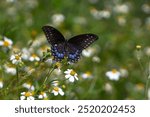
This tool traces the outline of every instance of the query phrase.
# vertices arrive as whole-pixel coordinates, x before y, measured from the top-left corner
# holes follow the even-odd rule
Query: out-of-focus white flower
[[[66,74],[65,77],[67,79],[71,82],[75,82],[73,81],[78,80],[77,74],[74,70],[70,69],[66,69],[68,70],[64,72]]]
[[[0,78],[0,88],[3,88],[3,82]]]
[[[6,65],[4,65],[5,71],[7,73],[12,75],[16,75],[16,68],[12,66]]]
[[[26,88],[30,91],[34,91],[35,90],[34,86],[30,83],[25,83],[22,85],[25,89]]]
[[[150,47],[146,47],[144,50],[146,55],[149,56],[150,56]]]
[[[37,51],[38,54],[41,58],[43,56],[43,52],[46,52],[48,48],[47,46],[44,46],[40,47]]]
[[[108,92],[112,92],[112,88],[113,89],[111,84],[110,83],[106,83],[104,87],[104,89]]]
[[[62,89],[56,86],[56,87],[53,88],[52,92],[56,97],[59,93],[62,97],[64,94],[64,93]]]
[[[5,0],[8,2],[13,2],[17,0],[15,0]]]
[[[20,100],[34,100],[36,98],[33,97],[33,93],[31,92],[21,92]]]
[[[99,63],[100,62],[100,58],[98,56],[94,56],[92,59],[93,62],[95,62]]]
[[[43,35],[38,35],[36,38],[36,40],[34,40],[31,47],[32,47],[32,49],[39,47],[42,47],[40,46],[46,43],[45,37],[44,33]],[[33,52],[32,50],[31,52]]]
[[[15,55],[11,55],[10,59],[12,62],[12,63],[17,65],[18,64],[22,62],[21,54],[13,54]]]
[[[142,7],[142,9],[145,13],[150,14],[150,5],[146,4],[143,4]]]
[[[117,13],[121,13],[125,14],[129,12],[129,6],[127,4],[123,4],[121,5],[117,5],[114,7],[114,11]]]
[[[90,47],[86,49],[85,48],[82,52],[82,55],[86,57],[91,57],[95,52],[95,48]]]
[[[27,60],[28,60],[30,56],[30,52],[27,48],[23,48],[22,51],[22,59]]]
[[[40,94],[38,96],[39,99],[47,99],[47,94],[44,92],[40,92]]]
[[[64,22],[65,18],[66,17],[62,14],[56,14],[52,15],[52,22],[55,26],[59,26],[60,24]]]
[[[52,84],[52,86],[58,86],[59,85],[59,81],[54,81],[50,84]]]
[[[120,76],[123,77],[127,77],[128,76],[128,72],[127,69],[123,68],[122,68],[118,71],[120,72]]]
[[[117,18],[118,23],[120,26],[124,26],[126,23],[126,19],[125,18],[120,16],[120,17]]]
[[[40,61],[40,59],[36,54],[32,54],[30,58],[28,59],[31,61]]]
[[[110,70],[112,71],[108,71],[106,72],[106,76],[111,80],[119,80],[121,74],[120,73],[120,72],[115,69]]]
[[[91,9],[91,13],[95,19],[99,19],[97,20],[105,18],[106,19],[110,18],[111,14],[110,11],[106,10],[104,10],[98,11],[97,9],[93,8]]]
[[[0,39],[0,46],[6,47],[10,49],[12,47],[13,41],[10,39],[6,37],[3,37],[3,38],[2,42]]]
[[[93,77],[91,73],[91,72],[88,71],[82,74],[81,75],[82,78],[85,79],[92,78]]]
[[[148,30],[149,29],[150,31],[150,17],[147,17],[145,23],[145,24]]]

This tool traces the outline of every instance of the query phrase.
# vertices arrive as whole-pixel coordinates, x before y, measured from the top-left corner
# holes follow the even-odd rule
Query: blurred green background
[[[97,34],[100,38],[90,47],[96,48],[96,52],[92,56],[88,57],[83,57],[81,61],[75,66],[75,70],[80,77],[80,73],[88,71],[94,76],[90,79],[79,80],[77,83],[71,84],[65,90],[71,91],[65,96],[61,96],[50,98],[53,99],[145,99],[145,87],[149,73],[149,69],[150,43],[149,39],[150,35],[150,2],[147,0],[63,0],[0,0],[0,34],[5,36],[13,40],[14,46],[21,48],[26,47],[29,41],[35,36],[35,41],[38,36],[43,34],[41,27],[48,24],[56,28],[61,31],[66,38],[79,34],[84,33],[92,33]],[[127,72],[124,76],[119,78],[117,81],[111,80],[105,75],[107,71],[114,69],[114,68],[118,70],[123,69]],[[93,62],[93,56],[97,56],[99,60],[97,62]],[[136,50],[136,45],[141,45],[141,50]],[[140,56],[140,61],[136,60],[138,55]],[[8,99],[4,97],[0,99]],[[141,63],[142,67],[139,67]],[[8,83],[9,79],[6,80]],[[35,32],[35,35],[32,33]],[[5,53],[1,53],[1,55]],[[149,93],[150,96],[150,90]]]

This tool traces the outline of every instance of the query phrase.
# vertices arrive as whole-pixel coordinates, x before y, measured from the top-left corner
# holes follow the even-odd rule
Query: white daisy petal
[[[26,97],[24,96],[20,96],[20,100],[25,100]]]
[[[70,82],[74,82],[74,80],[75,80],[73,76],[72,75],[69,79]]]

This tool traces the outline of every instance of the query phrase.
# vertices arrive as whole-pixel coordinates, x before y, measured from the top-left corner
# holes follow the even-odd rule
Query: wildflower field
[[[116,100],[137,99],[150,99],[150,90],[149,86],[150,72],[150,4],[148,0],[1,0],[0,3],[0,100],[53,100],[57,99],[72,100],[78,99],[95,100],[99,100],[104,99],[108,100],[112,99]],[[53,60],[53,56],[51,52],[51,46],[48,42],[46,36],[42,30],[42,26],[52,26],[61,32],[67,40],[76,35],[91,33],[98,36],[97,40],[87,48],[82,51],[79,61],[75,63],[71,63],[65,58],[60,62]]]

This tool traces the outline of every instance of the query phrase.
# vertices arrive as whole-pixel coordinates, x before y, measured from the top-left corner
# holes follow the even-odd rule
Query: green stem
[[[48,78],[51,74],[55,68],[54,66],[51,70],[49,69],[43,82],[43,83],[38,90],[35,91],[35,95],[39,90],[44,88],[44,85],[46,85],[46,80],[47,82]]]
[[[49,69],[44,81],[42,85],[43,88],[44,86],[45,85],[48,78],[50,76],[54,69],[54,66],[51,70]]]

